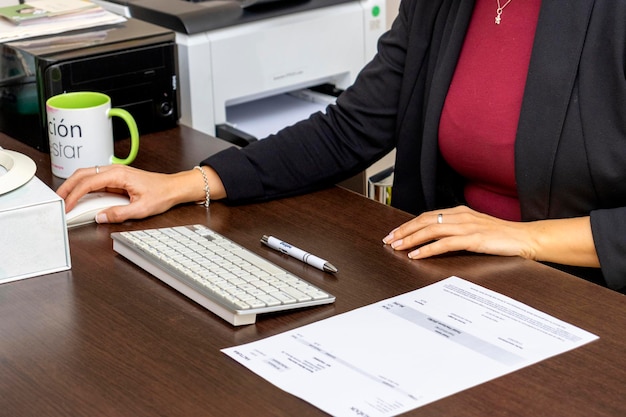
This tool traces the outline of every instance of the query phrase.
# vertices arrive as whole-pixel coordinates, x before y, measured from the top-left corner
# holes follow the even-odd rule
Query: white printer
[[[231,106],[323,84],[329,84],[342,90],[352,83],[360,70],[375,53],[377,40],[385,29],[385,0],[315,0],[241,1],[237,0],[194,2],[178,0],[109,0],[102,4],[111,10],[175,30],[178,50],[180,109],[180,122],[208,134],[215,135],[217,125],[229,124],[226,110]]]
[[[180,122],[202,132],[229,140],[242,146],[304,118],[316,110],[323,110],[328,103],[333,101],[332,92],[340,91],[352,84],[361,68],[374,56],[378,39],[386,29],[385,0],[213,0],[209,1],[165,0],[94,0],[111,11],[166,27],[175,31],[179,66],[179,102]],[[249,131],[247,122],[239,119],[247,114],[264,122],[258,131]],[[393,157],[389,156],[374,173],[393,164]],[[366,179],[352,188],[366,194]],[[315,91],[306,91],[313,86]]]

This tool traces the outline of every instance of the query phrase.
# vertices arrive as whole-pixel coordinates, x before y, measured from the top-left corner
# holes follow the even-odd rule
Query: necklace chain
[[[499,25],[501,22],[501,17],[503,10],[512,0],[507,0],[502,6],[500,0],[497,0],[497,4],[498,6],[496,10],[495,24]]]

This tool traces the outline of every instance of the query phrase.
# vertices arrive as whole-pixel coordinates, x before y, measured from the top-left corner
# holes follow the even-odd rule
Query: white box
[[[10,192],[0,195],[0,284],[22,279],[70,269],[71,265],[68,236],[65,219],[64,202],[57,194],[35,176],[28,183]]]

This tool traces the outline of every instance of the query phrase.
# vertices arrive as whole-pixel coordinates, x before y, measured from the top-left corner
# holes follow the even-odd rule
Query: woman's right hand
[[[96,217],[97,223],[116,223],[131,219],[139,219],[165,212],[175,205],[188,202],[203,201],[205,197],[203,177],[197,169],[171,174],[165,174],[146,171],[122,165],[114,165],[79,169],[58,188],[57,194],[65,200],[66,211],[73,209],[79,199],[89,192],[104,191],[120,193],[128,195],[130,199],[130,204],[123,206],[117,206],[101,211]],[[212,198],[223,198],[225,195],[221,181],[215,172],[209,166],[202,167],[209,178]]]

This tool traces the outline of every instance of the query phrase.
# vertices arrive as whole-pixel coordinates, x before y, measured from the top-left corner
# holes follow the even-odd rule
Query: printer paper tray
[[[289,126],[299,121],[307,118],[312,114],[319,111],[324,111],[328,105],[334,102],[335,97],[321,95],[313,92],[303,91],[291,92],[227,107],[226,112],[228,124],[258,139],[262,139],[271,134],[275,133],[284,127]]]

